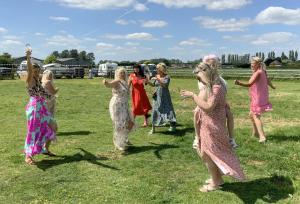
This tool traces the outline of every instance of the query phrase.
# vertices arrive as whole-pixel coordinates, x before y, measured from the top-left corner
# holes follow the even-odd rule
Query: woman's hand
[[[26,50],[26,57],[28,60],[31,56],[32,52],[30,50]]]
[[[236,80],[234,81],[235,85],[240,85],[241,84],[239,80]]]
[[[194,93],[190,91],[184,90],[183,89],[180,93],[181,96],[184,97],[193,97],[194,95]]]

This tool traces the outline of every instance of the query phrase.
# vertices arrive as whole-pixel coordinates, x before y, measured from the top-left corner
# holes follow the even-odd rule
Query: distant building
[[[269,66],[276,67],[281,67],[282,65],[282,64],[279,60],[275,60],[271,63],[270,64]]]
[[[19,65],[24,61],[26,61],[26,56],[22,56],[24,57],[20,57],[14,58],[13,62],[15,62],[13,63]],[[43,64],[43,60],[41,59],[37,59],[39,58],[32,57],[32,61],[35,63],[42,65]]]

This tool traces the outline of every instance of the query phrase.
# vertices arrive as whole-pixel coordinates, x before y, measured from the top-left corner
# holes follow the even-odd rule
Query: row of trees
[[[229,64],[244,64],[249,63],[251,55],[249,54],[240,55],[236,54],[228,54],[227,57],[224,53],[221,57],[221,60],[222,64],[228,63]],[[298,54],[297,50],[290,50],[289,52],[289,56],[287,56],[283,51],[280,57],[283,60],[289,60],[294,62],[298,60]],[[269,52],[268,52],[266,56],[269,58],[274,59],[276,58],[275,52],[273,51]],[[263,60],[266,58],[264,52],[257,52],[256,51],[255,56],[262,58]]]
[[[53,50],[52,54],[47,57],[44,61],[45,64],[56,62],[57,58],[73,58],[77,60],[78,61],[86,61],[90,63],[90,64],[94,64],[95,56],[93,52],[90,52],[88,53],[85,51],[84,50],[79,52],[78,51],[77,49],[72,49],[70,50],[63,50],[62,52],[54,51]]]
[[[0,64],[12,64],[13,62],[12,56],[8,53],[4,52],[6,53],[4,53],[1,55],[0,56]]]

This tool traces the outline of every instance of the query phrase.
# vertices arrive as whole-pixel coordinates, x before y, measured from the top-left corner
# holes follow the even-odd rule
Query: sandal
[[[213,183],[212,178],[210,178],[206,180],[205,183],[206,184],[212,184]],[[220,186],[224,184],[224,181],[223,181],[218,185]]]
[[[31,165],[36,165],[35,161],[31,158],[33,157],[29,157],[25,159],[25,161],[27,164],[33,166]]]
[[[199,187],[199,191],[202,192],[207,193],[205,192],[210,192],[218,190],[220,187],[218,186],[207,185],[203,185],[200,189]]]

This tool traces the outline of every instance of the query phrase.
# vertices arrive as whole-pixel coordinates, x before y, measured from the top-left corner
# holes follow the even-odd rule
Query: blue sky
[[[31,43],[33,50],[33,56],[43,59],[55,50],[73,49],[84,50],[95,53],[97,61],[101,59],[122,60],[136,60],[162,57],[171,58],[178,58],[184,61],[198,59],[209,53],[221,54],[234,53],[238,54],[251,53],[258,51],[268,52],[273,50],[279,54],[283,51],[287,52],[291,49],[300,49],[300,1],[296,0],[91,0],[12,0],[8,1],[0,1],[0,53],[9,51],[14,57],[24,55],[25,43]]]

